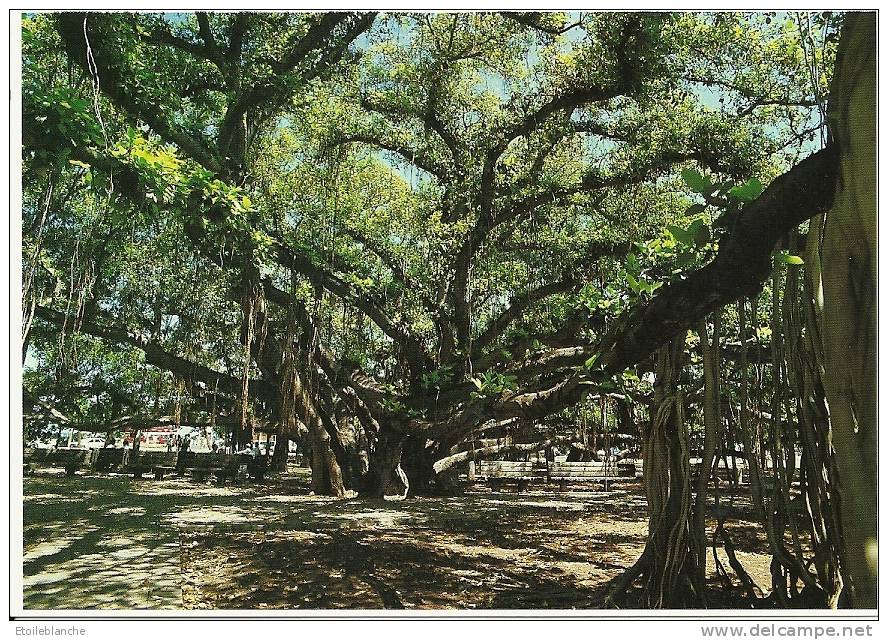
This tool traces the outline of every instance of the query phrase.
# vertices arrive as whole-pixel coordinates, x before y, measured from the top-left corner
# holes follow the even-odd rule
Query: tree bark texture
[[[839,177],[833,206],[826,216],[821,253],[823,302],[821,335],[824,355],[824,381],[838,463],[841,489],[841,509],[847,568],[853,584],[854,606],[875,609],[877,584],[877,426],[876,403],[877,312],[876,145],[876,42],[875,13],[848,13],[839,47],[829,107],[830,130],[840,153]]]
[[[691,520],[691,498],[688,433],[683,414],[683,401],[677,380],[680,369],[678,364],[684,340],[679,337],[660,350],[658,357],[658,369],[650,420],[644,443],[644,482],[648,500],[649,528],[645,552],[648,558],[645,574],[645,604],[651,608],[669,608],[699,606],[702,602],[702,586],[698,579],[694,540],[696,533]]]

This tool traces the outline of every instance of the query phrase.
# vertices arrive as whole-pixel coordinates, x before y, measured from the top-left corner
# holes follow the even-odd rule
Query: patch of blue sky
[[[698,101],[703,107],[712,111],[733,115],[730,110],[736,99],[736,94],[723,88],[694,82],[688,84],[688,90]],[[804,121],[801,126],[802,130],[812,129],[821,123],[821,115],[816,107],[793,107],[798,115],[804,115]],[[766,135],[775,139],[785,139],[793,135],[786,126],[767,125],[763,128]],[[803,155],[813,153],[821,148],[821,141],[817,135],[813,141],[805,140],[800,143],[800,150]]]
[[[39,368],[42,362],[37,357],[35,349],[29,345],[26,354],[23,366],[24,370],[35,370]]]
[[[190,12],[166,12],[161,15],[165,21],[176,26],[186,23],[194,14]]]
[[[702,105],[714,111],[720,111],[722,107],[722,99],[728,99],[724,90],[720,88],[707,85],[700,83],[689,83],[688,91],[697,98]]]
[[[479,72],[479,78],[472,87],[472,92],[482,94],[491,93],[504,102],[508,101],[512,97],[513,93],[512,83],[505,78],[502,74],[492,69],[484,69]]]
[[[434,179],[432,175],[414,165],[399,154],[383,150],[373,149],[371,152],[372,157],[382,163],[408,184],[412,190],[416,190],[422,183]]]
[[[402,17],[394,13],[385,13],[377,17],[372,28],[360,34],[354,41],[353,45],[357,50],[364,51],[369,50],[375,39],[382,36],[387,40],[393,39],[402,47],[410,44],[413,36],[412,32],[413,28],[405,25]]]

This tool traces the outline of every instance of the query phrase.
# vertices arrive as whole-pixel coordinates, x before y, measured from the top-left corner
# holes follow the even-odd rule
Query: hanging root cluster
[[[693,358],[683,335],[659,351],[650,417],[644,437],[644,481],[648,502],[649,530],[645,551],[635,564],[609,584],[604,598],[606,605],[666,608],[733,606],[800,608],[835,608],[843,603],[842,540],[836,465],[823,386],[812,292],[797,266],[774,270],[766,308],[756,299],[720,311],[697,327],[702,358]],[[761,526],[771,557],[770,584],[757,584],[738,557],[729,516],[744,512]],[[702,422],[692,419],[693,368],[703,365]],[[731,322],[738,342],[729,344],[721,329],[725,321]],[[792,236],[787,241],[791,250],[797,250]]]

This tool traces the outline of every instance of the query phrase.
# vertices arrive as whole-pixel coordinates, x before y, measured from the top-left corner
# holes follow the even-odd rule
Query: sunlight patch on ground
[[[292,530],[286,531],[268,532],[263,535],[263,540],[267,542],[298,542],[327,541],[332,540],[331,536],[327,534],[307,531]]]
[[[24,576],[23,581],[23,586],[26,590],[31,587],[60,582],[72,577],[73,571],[62,569],[57,569],[49,571],[45,571],[32,576]]]
[[[587,507],[584,503],[561,501],[557,500],[535,501],[523,500],[519,502],[499,500],[489,500],[485,502],[491,505],[509,505],[545,509],[554,509],[557,511],[582,511]]]
[[[544,565],[542,568],[549,570],[554,570],[568,575],[579,584],[586,586],[594,586],[612,577],[614,573],[597,569],[593,563],[586,562],[560,561]]]
[[[254,521],[254,517],[247,511],[236,507],[217,506],[213,507],[184,509],[176,513],[172,513],[167,516],[167,520],[172,524],[235,523],[244,523]]]
[[[143,507],[136,506],[132,507],[120,507],[111,509],[106,512],[109,515],[143,515],[148,511]]]
[[[342,520],[369,521],[374,521],[379,526],[389,527],[399,525],[406,521],[417,520],[418,516],[412,514],[399,511],[388,511],[380,510],[368,511],[367,510],[354,513],[340,513],[334,514],[316,513],[315,515],[319,517]]]
[[[41,467],[38,473],[36,473],[31,477],[52,476],[66,476],[65,468],[61,467]]]
[[[23,501],[27,502],[30,501],[64,501],[69,499],[69,496],[64,495],[60,494],[36,494],[38,495],[23,496]]]
[[[560,535],[576,533],[586,534],[595,533],[613,536],[635,537],[645,539],[648,532],[648,525],[646,520],[625,521],[616,519],[610,519],[605,524],[593,518],[588,519],[582,518],[574,522],[565,523],[559,531]]]
[[[68,560],[47,566],[43,571],[22,578],[26,609],[42,609],[75,608],[82,609],[135,608],[181,608],[180,569],[178,563],[179,543],[168,543],[152,549],[139,544],[111,551],[84,553]],[[133,542],[128,539],[117,538],[114,545]]]
[[[30,548],[24,553],[23,562],[28,563],[40,558],[54,554],[68,547],[74,542],[80,538],[80,536],[73,536],[69,537],[59,538],[53,540],[39,543]]]
[[[575,500],[580,499],[588,501],[591,500],[613,500],[617,499],[622,500],[634,498],[626,490],[615,490],[613,491],[594,491],[578,492],[574,491],[560,492],[557,494],[560,498]]]
[[[143,546],[135,546],[133,547],[124,547],[111,552],[108,556],[116,561],[121,561],[132,560],[146,556],[149,552],[149,549]],[[132,578],[134,574],[131,573]]]
[[[466,539],[466,545],[456,541],[446,541],[438,539],[434,543],[439,551],[476,558],[483,557],[500,560],[515,561],[525,561],[532,560],[539,553],[539,549],[525,548],[505,548],[488,545],[476,544]]]
[[[285,494],[273,494],[271,495],[254,497],[249,499],[258,502],[282,503],[315,504],[323,504],[339,502],[343,499],[324,496],[289,495]]]
[[[242,495],[251,491],[226,487],[216,487],[194,483],[182,482],[160,482],[148,481],[132,488],[132,493],[143,495],[156,496],[170,495],[179,496],[186,494],[190,497],[230,497]]]
[[[96,489],[73,489],[70,494],[65,496],[66,501],[73,501],[82,502],[92,498],[101,498],[107,496],[106,493]]]
[[[137,544],[137,542],[130,538],[123,536],[114,536],[100,540],[96,544],[97,547],[102,547],[112,549],[116,549],[126,547],[130,547]]]

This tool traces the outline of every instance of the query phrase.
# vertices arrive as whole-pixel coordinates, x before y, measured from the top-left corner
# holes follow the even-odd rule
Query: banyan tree
[[[149,424],[171,414],[225,429],[236,447],[252,441],[259,426],[308,453],[315,493],[378,498],[448,490],[450,473],[468,460],[564,445],[591,457],[613,438],[644,457],[649,523],[647,546],[636,564],[611,583],[605,602],[621,606],[640,587],[643,607],[706,606],[709,568],[737,587],[752,606],[874,607],[876,595],[875,196],[875,17],[865,13],[275,13],[115,14],[74,12],[28,16],[23,23],[23,345],[28,423]],[[713,472],[740,461],[749,469],[749,499],[772,553],[771,585],[755,585],[737,556],[724,522],[740,490]],[[728,566],[708,551],[718,544],[727,552]]]

